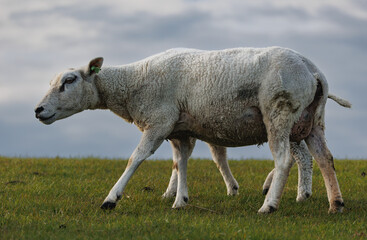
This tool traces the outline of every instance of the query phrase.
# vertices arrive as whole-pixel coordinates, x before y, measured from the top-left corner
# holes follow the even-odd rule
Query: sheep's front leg
[[[165,137],[158,133],[166,132],[159,129],[151,129],[143,132],[142,138],[141,138],[140,142],[137,147],[134,151],[129,160],[126,168],[123,174],[110,191],[108,195],[101,206],[102,209],[112,209],[116,206],[116,202],[121,198],[123,191],[132,175],[143,161],[155,152],[156,149],[160,146],[163,141]]]
[[[224,147],[208,144],[213,158],[213,161],[216,163],[217,167],[221,173],[227,188],[227,195],[231,195],[233,196],[238,194],[238,192],[239,186],[236,180],[233,176],[229,167],[226,154],[226,148]]]
[[[173,151],[174,159],[178,160],[177,161],[176,170],[178,175],[177,180],[178,178],[177,191],[176,198],[172,208],[178,208],[183,207],[187,204],[188,200],[187,175],[187,162],[193,150],[195,143],[195,139],[193,139],[188,137],[184,137],[179,139],[171,139],[170,141]]]

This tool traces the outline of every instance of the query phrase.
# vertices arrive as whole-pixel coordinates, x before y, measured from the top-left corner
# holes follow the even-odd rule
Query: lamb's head
[[[103,63],[103,58],[96,58],[91,60],[88,66],[77,69],[69,69],[59,74],[51,81],[49,90],[46,95],[36,107],[35,112],[38,119],[45,124],[51,124],[57,120],[65,118],[82,111],[86,109],[94,108],[99,100],[98,93],[94,81]]]

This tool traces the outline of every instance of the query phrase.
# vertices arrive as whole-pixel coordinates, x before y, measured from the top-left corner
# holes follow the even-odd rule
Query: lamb
[[[298,144],[290,143],[294,145],[291,147],[293,160],[292,159],[292,167],[296,161],[298,165],[298,188],[296,201],[301,202],[309,198],[312,194],[312,167],[313,169],[312,157],[307,148],[307,144],[303,141]],[[216,164],[222,176],[227,188],[227,195],[233,196],[238,194],[239,185],[233,176],[229,167],[226,156],[226,148],[224,147],[208,144],[213,160]],[[178,188],[178,174],[177,159],[181,156],[180,149],[176,148],[174,144],[171,142],[173,153],[173,166],[169,184],[165,193],[163,194],[162,198],[168,198],[176,196],[177,192],[187,188],[184,187]],[[263,194],[266,195],[270,187],[275,170],[274,168],[268,175],[263,185]],[[329,93],[328,98],[331,98],[339,104],[344,107],[350,108],[351,107],[350,103]],[[183,203],[178,200],[181,198],[177,198],[172,207],[173,208],[184,207],[188,199],[188,195]],[[196,139],[190,138],[190,143],[195,144]]]
[[[172,147],[173,155],[173,163],[172,172],[167,190],[165,192],[162,197],[165,198],[169,198],[177,196],[177,192],[181,192],[183,189],[187,189],[186,182],[186,176],[180,175],[180,178],[185,180],[178,181],[179,173],[178,162],[182,157],[183,155],[187,154],[187,158],[189,158],[193,149],[195,145],[196,139],[194,138],[189,138],[190,146],[190,151],[187,153],[182,149],[178,146],[175,140],[169,140]],[[226,158],[226,148],[210,144],[208,144],[212,157],[212,158],[221,174],[226,185],[227,191],[227,195],[237,195],[239,187],[238,183],[232,174]],[[183,202],[177,198],[172,207],[177,208],[185,206],[188,200],[188,195],[186,195]],[[178,187],[179,181],[180,183],[180,187]]]
[[[299,202],[303,201],[310,197],[312,193],[312,157],[308,151],[306,145],[303,140],[299,145],[294,144],[292,154],[293,159],[292,164],[297,161],[299,172],[298,191],[296,201]],[[226,148],[224,147],[208,144],[213,160],[216,164],[222,176],[227,188],[227,195],[237,195],[239,186],[236,180],[233,176],[229,167],[226,156]],[[181,153],[181,149],[177,148],[174,143],[170,141],[172,146],[173,154],[173,163],[172,174],[166,191],[162,197],[164,198],[168,198],[176,196],[178,191],[181,191],[188,188],[186,186],[178,188],[178,170],[177,161],[183,153]],[[266,195],[270,186],[275,168],[268,175],[263,186],[263,194]],[[184,207],[189,199],[183,192],[181,195],[185,196],[183,202],[181,198],[177,198],[172,207],[175,208]],[[190,138],[191,144],[195,144],[196,139]],[[191,155],[190,151],[189,155]]]
[[[330,206],[328,212],[342,212],[344,204],[333,165],[333,158],[326,144],[324,136],[324,110],[328,94],[328,85],[324,76],[318,68],[309,60],[293,50],[277,47],[259,49],[249,48],[228,49],[219,51],[206,51],[190,49],[170,50],[135,63],[122,66],[102,68],[103,58],[94,59],[84,68],[67,70],[61,73],[51,82],[51,88],[36,108],[36,117],[46,125],[87,109],[108,109],[129,122],[133,122],[143,133],[140,142],[132,154],[124,172],[108,194],[101,207],[105,209],[114,208],[130,178],[141,163],[155,151],[165,139],[169,139],[180,152],[177,162],[178,176],[178,191],[175,202],[179,205],[184,202],[187,195],[186,182],[186,170],[187,160],[193,147],[189,139],[196,138],[217,146],[230,147],[258,144],[268,141],[275,163],[275,170],[270,187],[259,213],[270,213],[277,209],[292,163],[292,155],[304,140],[320,168],[324,179]]]

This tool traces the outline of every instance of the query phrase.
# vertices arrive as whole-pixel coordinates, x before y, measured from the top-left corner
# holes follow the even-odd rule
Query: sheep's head
[[[95,76],[98,74],[103,62],[103,58],[96,58],[91,60],[87,67],[76,69],[69,69],[59,74],[51,81],[49,90],[46,95],[36,107],[35,112],[38,119],[45,124],[51,124],[57,120],[65,118],[87,109],[93,108],[98,103],[98,93],[94,83]]]

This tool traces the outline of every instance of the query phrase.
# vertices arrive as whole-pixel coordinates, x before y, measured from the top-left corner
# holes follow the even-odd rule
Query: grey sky
[[[0,23],[0,155],[13,156],[72,156],[129,157],[142,134],[132,125],[127,123],[108,111],[86,111],[48,126],[43,125],[34,118],[33,108],[47,91],[49,82],[55,74],[67,68],[85,65],[95,56],[104,56],[106,65],[122,65],[174,47],[185,47],[205,49],[219,49],[235,47],[261,47],[277,45],[292,48],[309,58],[325,73],[332,93],[347,99],[353,103],[353,110],[344,109],[329,100],[326,111],[327,137],[330,148],[337,158],[367,158],[367,143],[365,123],[367,119],[366,102],[367,80],[367,3],[363,0],[292,1],[288,0],[275,1],[211,0],[167,0],[151,1],[147,0],[127,1],[108,0],[98,1],[42,1],[19,1],[1,0]],[[263,147],[249,147],[229,149],[229,158],[272,157],[265,144]],[[193,157],[210,157],[207,147],[199,142],[193,153]],[[169,144],[165,143],[153,158],[171,158]]]

